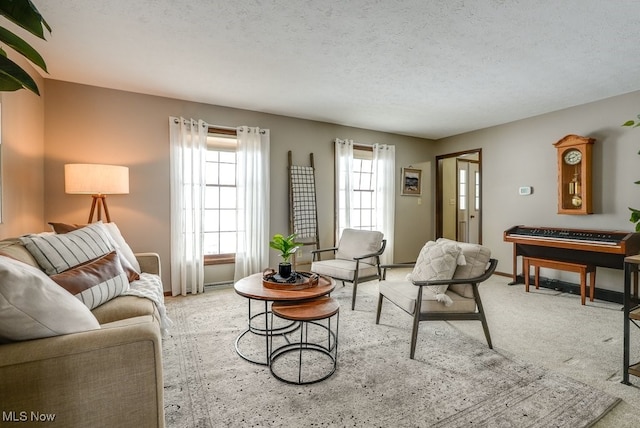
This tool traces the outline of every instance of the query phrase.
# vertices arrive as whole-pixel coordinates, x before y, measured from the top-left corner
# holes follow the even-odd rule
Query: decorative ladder
[[[317,205],[315,179],[315,170],[313,153],[310,154],[310,166],[297,166],[293,165],[292,156],[292,152],[288,151],[288,158],[289,184],[290,233],[297,234],[296,242],[303,243],[303,248],[307,246],[316,246],[312,249],[319,249],[319,237],[317,215]],[[293,266],[295,270],[301,261],[299,256],[296,252],[293,257]]]

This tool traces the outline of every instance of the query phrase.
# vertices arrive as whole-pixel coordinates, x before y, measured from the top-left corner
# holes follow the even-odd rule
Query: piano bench
[[[534,266],[534,280],[535,288],[539,289],[539,268],[546,268],[578,273],[580,274],[580,282],[581,304],[585,306],[586,296],[586,290],[587,274],[589,274],[589,296],[591,303],[594,299],[596,266],[591,264],[586,264],[553,260],[540,258],[523,256],[523,268],[525,284],[525,291],[529,292],[530,277],[529,279],[530,267]]]

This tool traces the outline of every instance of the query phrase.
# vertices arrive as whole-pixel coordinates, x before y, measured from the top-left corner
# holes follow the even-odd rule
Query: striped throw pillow
[[[28,235],[19,239],[36,260],[41,268],[49,275],[60,273],[76,266],[104,255],[116,249],[113,241],[106,232],[102,223],[95,223],[65,234]]]
[[[129,289],[129,282],[127,276],[120,263],[117,253],[113,251],[102,257],[80,265],[59,274],[53,275],[50,278],[75,296],[85,304],[89,309],[93,309],[120,295]]]

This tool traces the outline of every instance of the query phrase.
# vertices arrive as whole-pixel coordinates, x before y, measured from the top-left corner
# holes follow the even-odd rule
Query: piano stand
[[[581,304],[585,306],[586,298],[586,290],[587,274],[589,274],[589,297],[591,302],[594,302],[595,283],[596,269],[595,265],[589,264],[571,263],[561,261],[530,257],[522,257],[525,282],[525,290],[529,293],[529,285],[530,279],[529,277],[530,267],[534,266],[534,278],[535,288],[539,289],[539,268],[546,268],[579,273],[580,275],[580,282]]]

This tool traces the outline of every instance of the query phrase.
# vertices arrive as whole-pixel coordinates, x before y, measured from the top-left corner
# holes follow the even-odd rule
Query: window
[[[372,230],[376,230],[375,220],[376,220],[374,209],[375,205],[375,186],[373,178],[373,170],[372,151],[354,148],[353,171],[353,190],[351,212],[350,216],[351,220],[351,227],[355,229]]]
[[[467,210],[467,170],[460,168],[459,171],[459,210]]]
[[[235,131],[228,131],[210,128],[207,140],[206,167],[206,183],[204,209],[204,244],[205,264],[229,263],[234,261],[237,231],[236,222],[236,148],[237,142]]]
[[[480,211],[480,172],[476,170],[475,175],[475,204],[474,206],[476,211]]]

